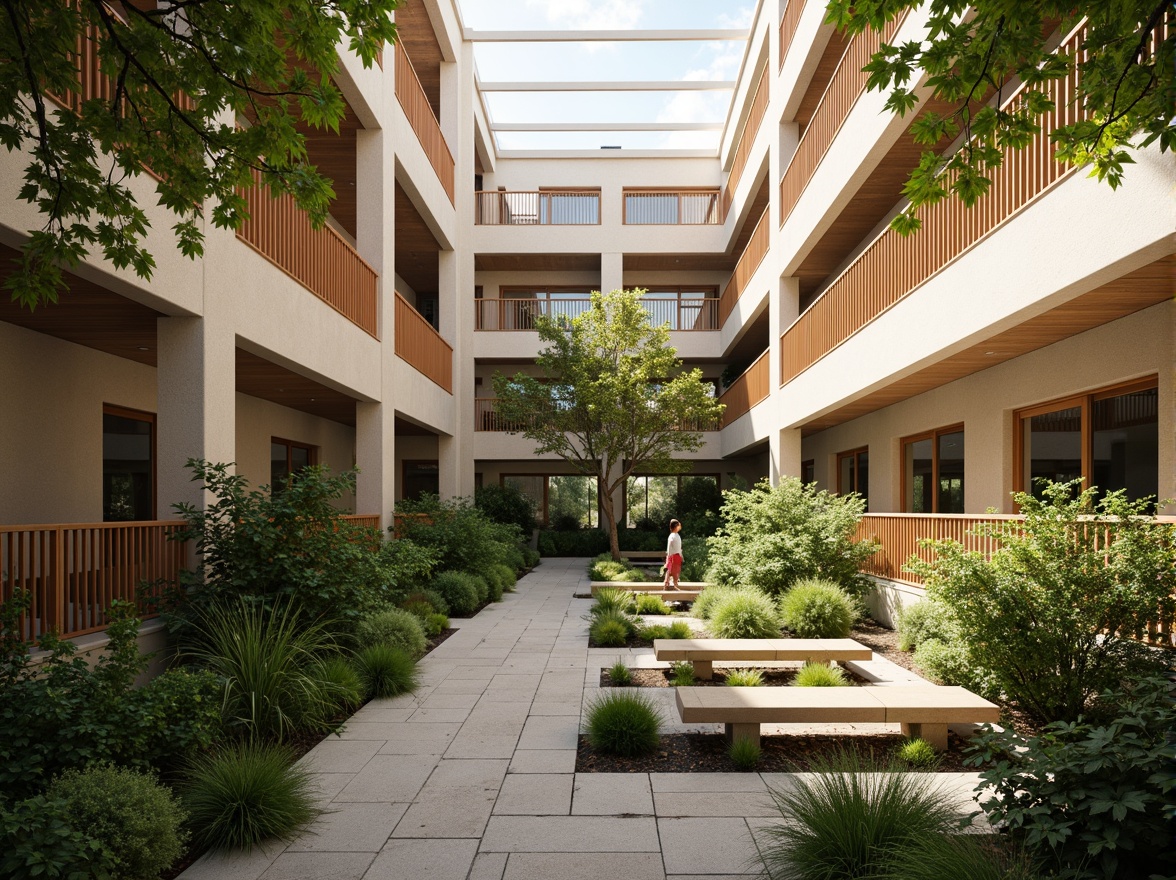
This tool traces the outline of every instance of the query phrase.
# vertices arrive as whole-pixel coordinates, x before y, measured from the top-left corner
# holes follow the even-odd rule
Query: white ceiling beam
[[[605,122],[491,123],[491,131],[514,132],[563,132],[596,131],[606,132],[679,131],[717,131],[722,129],[723,122],[627,122],[611,123]]]
[[[717,150],[681,149],[609,149],[587,150],[575,149],[535,150],[504,150],[500,148],[498,152],[499,158],[507,159],[522,158],[532,159],[597,158],[613,159],[630,158],[702,158],[713,159],[717,157]]]
[[[585,91],[676,91],[731,90],[736,86],[736,81],[700,80],[676,80],[674,81],[566,81],[556,82],[548,81],[494,82],[482,81],[479,85],[481,92],[562,92]]]
[[[465,39],[474,42],[635,42],[694,41],[742,41],[748,39],[749,31],[745,29],[653,29],[597,30],[516,30],[512,31],[478,30],[466,28],[464,32]]]

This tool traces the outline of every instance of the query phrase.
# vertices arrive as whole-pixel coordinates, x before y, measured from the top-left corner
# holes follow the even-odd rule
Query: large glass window
[[[271,439],[271,465],[270,484],[272,493],[278,493],[287,487],[291,478],[307,467],[316,463],[316,449],[309,445],[275,437]]]
[[[902,441],[904,466],[904,511],[912,513],[964,513],[964,434],[962,426],[954,426],[906,438]]]
[[[549,317],[573,319],[588,309],[591,290],[585,287],[546,287],[503,287],[500,292],[502,303],[501,329],[529,330],[534,328],[534,315],[541,314]]]
[[[673,287],[638,284],[634,287],[647,289],[641,303],[650,316],[651,324],[658,325],[668,323],[671,330],[718,330],[717,315],[718,292],[716,287]]]
[[[106,406],[103,412],[103,521],[154,520],[154,415],[116,407]]]
[[[1158,387],[1102,398],[1096,397],[1092,403],[1092,483],[1104,491],[1126,489],[1128,496],[1134,499],[1157,495],[1159,486],[1158,471]]]
[[[641,475],[629,477],[626,484],[626,527],[631,528],[650,524],[659,529],[665,527],[670,518],[681,518],[686,515],[685,510],[695,511],[702,505],[716,506],[719,502],[718,475]]]
[[[599,526],[599,502],[596,477],[581,475],[550,475],[511,474],[500,477],[504,485],[514,485],[531,501],[539,521],[547,525],[566,527],[574,522],[580,527],[594,528]]]
[[[868,448],[861,448],[840,453],[837,457],[837,490],[839,494],[859,493],[865,500],[868,508],[868,478],[869,474],[868,453]]]

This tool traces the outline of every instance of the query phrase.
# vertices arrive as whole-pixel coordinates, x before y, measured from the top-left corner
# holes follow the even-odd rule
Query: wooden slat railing
[[[768,398],[770,393],[769,376],[769,351],[765,351],[752,365],[723,392],[719,399],[726,406],[721,419],[721,428],[729,426],[759,403]]]
[[[526,429],[528,421],[508,421],[498,411],[499,398],[474,398],[474,431],[479,432],[497,432],[520,433]],[[679,430],[695,432],[711,432],[719,430],[719,422],[695,419],[682,422]]]
[[[340,235],[328,226],[315,230],[306,215],[286,193],[274,199],[258,180],[254,187],[239,192],[246,201],[249,217],[236,236],[345,317],[374,337],[378,338],[378,275]]]
[[[779,28],[780,60],[780,67],[782,68],[805,6],[806,0],[788,0]]]
[[[429,322],[398,293],[395,293],[395,354],[447,392],[453,394],[453,349]]]
[[[624,188],[623,193],[623,223],[627,225],[721,225],[724,220],[720,190],[649,190]]]
[[[769,248],[770,233],[767,221],[770,205],[764,211],[756,225],[729,281],[719,298],[718,315],[720,328],[724,324],[761,263],[766,256]]]
[[[905,12],[885,26],[884,31],[867,30],[853,37],[842,56],[810,121],[804,131],[780,182],[780,224],[784,225],[849,114],[866,87],[868,75],[861,70],[878,50],[882,42],[890,41],[905,19]]]
[[[455,163],[451,152],[443,135],[438,121],[409,59],[402,46],[393,43],[395,87],[396,96],[427,157],[452,204],[455,199]]]
[[[1024,150],[1006,150],[1003,165],[991,172],[992,189],[969,210],[954,196],[918,211],[923,224],[919,232],[905,237],[887,228],[782,335],[781,384],[786,383],[818,361],[1055,184],[1076,170],[1058,161],[1048,133],[1058,126],[1080,120],[1082,113],[1075,103],[1076,74],[1072,72],[1067,78],[1050,82],[1045,88],[1057,106],[1041,118],[1041,130]],[[1073,33],[1058,51],[1079,52],[1085,30]]]
[[[515,191],[493,190],[475,192],[475,225],[596,225],[600,223],[600,191],[568,190]]]
[[[730,208],[734,195],[747,164],[759,129],[768,107],[770,96],[770,79],[768,75],[768,67],[766,64],[755,89],[749,109],[748,116],[735,152],[730,172],[724,189],[723,202],[723,213],[725,217]]]
[[[572,319],[588,311],[591,306],[591,298],[580,297],[550,300],[494,298],[475,300],[475,329],[481,331],[534,331],[536,315]],[[719,300],[715,298],[689,299],[678,300],[647,297],[642,299],[642,304],[654,325],[669,324],[672,331],[719,330],[718,317]]]
[[[107,625],[110,604],[117,599],[136,603],[142,618],[154,616],[148,600],[159,596],[161,583],[176,584],[187,557],[187,543],[170,540],[170,536],[186,526],[182,521],[146,521],[142,522],[0,526],[0,599],[9,600],[17,589],[29,593],[32,603],[19,622],[21,638],[34,642],[51,629],[65,639],[99,631]]]
[[[344,520],[360,526],[364,526],[379,529],[380,527],[380,516],[377,514],[370,514],[366,515],[360,514],[347,514],[340,517]]]

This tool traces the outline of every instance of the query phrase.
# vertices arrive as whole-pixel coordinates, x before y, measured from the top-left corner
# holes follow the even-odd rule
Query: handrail
[[[535,331],[535,317],[539,315],[572,319],[589,310],[592,301],[589,297],[551,299],[497,298],[475,300],[475,329],[479,331]],[[646,297],[640,301],[654,325],[669,324],[672,332],[688,332],[720,329],[717,319],[719,299],[711,297],[698,299],[669,299]]]
[[[768,107],[770,96],[770,80],[766,64],[755,89],[748,112],[748,116],[739,140],[724,189],[723,200],[723,209],[724,217],[728,213],[740,180],[750,156],[751,150]]]
[[[436,117],[407,54],[398,42],[392,45],[394,58],[395,94],[428,159],[452,204],[455,200],[455,162]]]
[[[475,192],[475,225],[596,225],[600,223],[600,192],[596,190],[552,190],[520,191],[493,190]]]
[[[721,419],[721,427],[726,428],[770,395],[769,363],[769,351],[765,350],[723,393],[719,399],[726,406]]]
[[[717,189],[684,189],[680,190],[624,188],[622,192],[623,205],[622,220],[624,225],[721,225],[725,219],[722,208],[721,190]]]
[[[724,325],[744,291],[768,252],[770,240],[769,226],[766,222],[770,206],[765,208],[750,237],[731,277],[721,294],[719,304],[719,320],[720,326]]]
[[[780,59],[779,66],[782,68],[793,39],[805,6],[806,0],[788,0],[779,28]]]
[[[395,296],[395,354],[451,395],[453,390],[453,349],[434,327],[396,291]]]

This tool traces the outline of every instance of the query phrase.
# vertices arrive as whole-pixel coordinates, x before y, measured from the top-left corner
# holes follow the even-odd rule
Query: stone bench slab
[[[874,656],[871,649],[851,639],[806,639],[783,638],[779,639],[712,639],[654,640],[655,654],[659,660],[713,661],[718,660],[800,661],[810,660],[827,662],[832,661],[869,660]]]
[[[591,588],[593,595],[600,589],[617,589],[629,592],[642,593],[671,592],[676,591],[665,591],[661,582],[650,581],[646,582],[600,582],[592,581]],[[691,592],[696,594],[709,585],[702,582],[679,582],[680,592]]]

